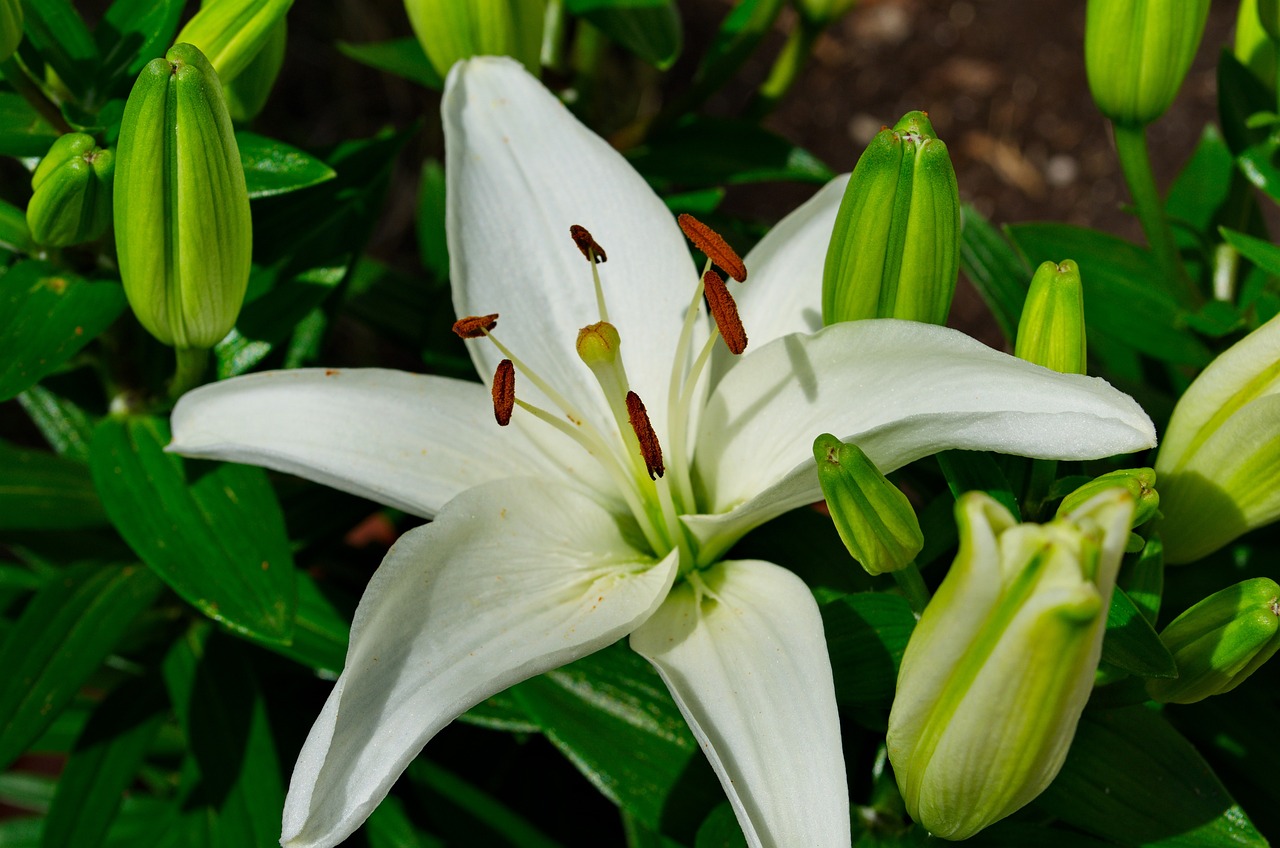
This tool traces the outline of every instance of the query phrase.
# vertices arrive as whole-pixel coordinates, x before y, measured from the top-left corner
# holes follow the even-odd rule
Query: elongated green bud
[[[223,86],[230,116],[237,122],[247,122],[256,116],[264,107],[283,64],[287,45],[287,24],[284,18],[268,34],[266,43],[245,69],[228,84]]]
[[[1117,489],[1100,494],[1067,517],[1045,525],[1017,524],[1005,508],[983,493],[966,493],[956,504],[961,544],[956,560],[921,617],[904,653],[888,726],[887,749],[908,813],[933,835],[948,839],[965,839],[1030,802],[1054,779],[1061,767],[1093,685],[1110,602],[1131,518],[1132,502],[1127,493]]]
[[[1280,649],[1280,585],[1267,578],[1254,578],[1224,589],[1204,599],[1176,618],[1161,634],[1161,639],[1173,655],[1179,671],[1177,678],[1147,680],[1147,693],[1158,702],[1194,703],[1210,696],[1227,692],[1239,685]]]
[[[16,50],[23,37],[23,15],[21,0],[0,0],[0,62],[8,60]]]
[[[112,151],[98,148],[93,137],[81,132],[59,136],[34,172],[32,182],[33,195],[27,209],[27,220],[33,240],[40,245],[60,247],[86,242],[101,236],[111,222],[112,208],[112,186],[115,163]]]
[[[827,253],[823,285],[823,320],[825,324],[869,318],[899,318],[937,324],[945,323],[958,276],[960,238],[958,188],[946,145],[937,138],[925,112],[910,112],[891,129],[884,129],[874,138],[858,162],[842,200]]]
[[[1245,532],[1280,518],[1280,317],[1272,319],[1217,357],[1193,382],[1176,404],[1154,465],[1160,480],[1162,521],[1157,526],[1164,538],[1167,562],[1176,564],[1194,561],[1222,547]]]
[[[535,76],[539,75],[542,36],[547,0],[469,0],[463,3],[456,0],[405,0],[405,8],[418,41],[438,74],[443,78],[456,61],[480,55],[506,55],[517,59]]]
[[[923,535],[916,516],[907,497],[890,482],[856,444],[844,443],[830,434],[823,434],[815,440],[813,448],[820,484],[835,526],[851,555],[872,575],[900,570],[912,562],[923,546]]]
[[[1108,489],[1121,488],[1127,491],[1134,502],[1133,527],[1140,526],[1155,515],[1160,504],[1160,497],[1155,487],[1157,473],[1151,468],[1123,469],[1104,474],[1081,486],[1064,498],[1056,513],[1056,518],[1062,518],[1081,507],[1085,503]]]
[[[1102,113],[1115,123],[1130,126],[1144,126],[1159,117],[1173,101],[1197,52],[1204,31],[1210,0],[1089,0],[1086,13],[1085,53],[1088,81],[1093,98]]]
[[[144,67],[126,103],[117,151],[114,213],[117,252],[125,293],[140,322],[161,342],[180,348],[210,349],[233,327],[242,303],[250,270],[252,235],[248,196],[239,153],[217,75],[197,48],[181,43]]]
[[[1036,271],[1021,313],[1016,339],[1015,356],[1062,373],[1086,374],[1086,337],[1081,279],[1076,263],[1068,259],[1061,263],[1045,262]]]
[[[223,85],[227,85],[244,71],[266,46],[278,24],[283,21],[294,0],[207,0],[175,38],[175,44],[187,43],[199,49],[212,65]]]

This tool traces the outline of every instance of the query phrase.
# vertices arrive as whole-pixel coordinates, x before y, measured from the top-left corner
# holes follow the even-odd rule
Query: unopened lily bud
[[[900,570],[912,562],[923,546],[923,535],[916,516],[906,496],[890,482],[856,444],[844,443],[832,435],[824,434],[815,439],[813,448],[820,484],[835,526],[851,555],[872,575]]]
[[[1086,374],[1086,339],[1082,285],[1077,263],[1068,259],[1061,263],[1045,262],[1036,271],[1021,313],[1016,339],[1015,356],[1061,373]]]
[[[858,161],[842,200],[827,253],[823,284],[823,324],[870,318],[899,318],[937,324],[945,323],[958,277],[960,236],[958,191],[955,173],[945,144],[938,139],[924,112],[909,112],[891,129],[885,128],[873,139]]]
[[[0,0],[0,62],[8,60],[16,50],[23,37],[23,14],[21,0]]]
[[[1059,772],[1092,687],[1102,645],[1108,609],[1131,518],[1133,502],[1125,491],[1116,489],[1097,496],[1065,518],[1045,525],[1017,524],[1008,510],[983,493],[967,493],[956,504],[961,539],[958,556],[914,630],[903,657],[888,728],[887,749],[908,813],[928,831],[945,839],[964,839],[1024,806],[1040,793]]]
[[[82,133],[70,133],[58,138],[35,170],[32,181],[33,194],[27,209],[27,221],[32,237],[37,244],[59,247],[82,243],[100,237],[110,224],[112,212],[112,185],[116,158],[111,151],[98,148],[93,137]]]
[[[279,23],[283,20],[294,0],[205,0],[201,8],[178,34],[174,43],[193,45],[203,53],[225,86],[242,73],[267,45]]]
[[[418,41],[440,77],[444,78],[453,64],[460,60],[481,55],[500,55],[511,56],[523,64],[535,76],[539,74],[542,37],[547,0],[469,0],[463,3],[456,0],[405,0],[405,8]]]
[[[1061,518],[1078,509],[1089,500],[1109,489],[1122,488],[1128,492],[1135,504],[1132,522],[1133,527],[1140,526],[1155,515],[1160,503],[1160,497],[1155,487],[1156,473],[1151,467],[1119,470],[1104,474],[1079,487],[1064,498],[1059,506],[1055,518]]]
[[[287,43],[287,23],[283,17],[270,32],[262,48],[241,73],[228,83],[223,84],[229,113],[234,121],[247,122],[253,119],[264,107],[283,64]]]
[[[1171,104],[1189,69],[1203,36],[1210,0],[1089,0],[1086,13],[1085,54],[1088,80],[1093,99],[1102,113],[1115,123],[1130,126],[1144,126],[1159,117]]]
[[[1217,357],[1193,382],[1175,406],[1154,465],[1160,480],[1162,519],[1157,527],[1163,536],[1167,561],[1174,564],[1194,561],[1222,547],[1249,530],[1269,523],[1280,517],[1280,366],[1280,317],[1272,319]]]
[[[1147,693],[1158,702],[1193,703],[1229,691],[1242,683],[1280,649],[1280,585],[1267,578],[1254,578],[1224,589],[1204,599],[1180,615],[1161,632],[1161,640],[1173,655],[1178,668],[1178,677],[1165,679],[1148,678]]]
[[[143,68],[125,106],[117,152],[114,210],[117,253],[126,295],[141,324],[161,342],[179,348],[212,348],[233,327],[244,297],[251,263],[252,232],[247,188],[232,127],[216,72],[196,47],[181,43]]]
[[[1253,76],[1261,82],[1269,89],[1274,90],[1277,76],[1277,41],[1269,36],[1259,14],[1259,0],[1241,0],[1237,16],[1233,50],[1235,57],[1252,72]],[[1270,0],[1273,6],[1279,5],[1274,0]]]

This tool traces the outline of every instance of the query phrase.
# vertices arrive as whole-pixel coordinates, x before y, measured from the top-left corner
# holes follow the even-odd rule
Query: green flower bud
[[[112,206],[112,184],[115,164],[113,152],[97,147],[92,136],[81,133],[72,133],[58,137],[33,174],[32,184],[33,194],[26,213],[29,228],[35,242],[42,245],[60,247],[86,242],[101,236],[111,222]]]
[[[1209,0],[1088,0],[1086,16],[1085,51],[1087,76],[1093,99],[1104,115],[1117,124],[1142,127],[1158,118],[1172,102],[1185,77],[1200,44],[1209,10]]]
[[[1160,497],[1155,488],[1156,472],[1150,468],[1116,470],[1100,476],[1085,484],[1066,496],[1060,504],[1055,517],[1061,518],[1078,509],[1087,501],[1109,489],[1122,488],[1128,492],[1135,504],[1132,527],[1140,526],[1155,515],[1160,503]]]
[[[1194,561],[1214,551],[1249,530],[1280,518],[1280,317],[1274,318],[1217,357],[1195,380],[1175,406],[1154,465],[1160,480],[1162,521],[1157,525],[1164,539],[1167,562],[1178,564]]]
[[[1036,271],[1023,307],[1017,332],[1015,353],[1017,357],[1062,373],[1086,374],[1086,337],[1081,279],[1076,263],[1068,259],[1059,264],[1045,262]]]
[[[1250,676],[1280,648],[1280,585],[1267,578],[1254,578],[1224,589],[1204,599],[1180,615],[1161,632],[1161,639],[1173,655],[1179,672],[1177,679],[1147,679],[1147,693],[1160,702],[1193,703],[1234,689]]]
[[[923,546],[923,535],[916,516],[906,496],[890,482],[856,444],[846,444],[830,434],[823,434],[815,440],[813,448],[820,484],[836,529],[852,556],[872,575],[900,570],[912,562]]]
[[[958,188],[946,145],[937,138],[927,117],[923,112],[910,112],[892,128],[880,131],[860,158],[842,200],[827,253],[823,284],[823,320],[825,324],[868,318],[899,318],[937,324],[945,323],[958,276],[960,238]]]
[[[178,44],[143,68],[125,106],[117,152],[114,213],[118,259],[127,299],[142,324],[161,342],[180,348],[210,349],[233,327],[245,294],[250,268],[252,233],[247,189],[238,150],[217,74],[199,50],[190,44]]]
[[[283,21],[294,0],[206,0],[198,13],[191,18],[175,39],[175,44],[187,43],[198,48],[215,70],[223,85],[227,85],[244,71],[266,46],[278,24]]]
[[[8,60],[16,50],[23,37],[23,14],[21,0],[0,0],[0,62]]]
[[[1277,75],[1277,42],[1269,36],[1259,15],[1259,0],[1242,0],[1238,12],[1233,50],[1235,57],[1244,65],[1249,68],[1253,75],[1270,89],[1274,91]],[[1274,4],[1276,0],[1269,0]]]
[[[520,61],[535,76],[539,74],[542,37],[547,0],[470,0],[464,3],[453,0],[405,0],[405,8],[418,41],[438,74],[443,78],[455,62],[478,55],[508,55]]]
[[[1017,524],[1005,508],[983,493],[967,493],[956,503],[961,542],[957,558],[919,622],[904,653],[888,728],[888,752],[908,813],[932,834],[947,839],[964,839],[1024,806],[1049,784],[1061,768],[1092,686],[1100,656],[1108,609],[1134,506],[1127,493],[1115,488],[1090,500],[1064,519],[1044,525]]]
[[[224,85],[224,93],[230,115],[234,121],[247,122],[253,119],[264,107],[283,64],[287,43],[287,23],[283,18],[271,31],[263,47],[244,70],[229,83]]]

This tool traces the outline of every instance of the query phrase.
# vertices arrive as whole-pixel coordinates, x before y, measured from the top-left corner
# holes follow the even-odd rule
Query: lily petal
[[[519,477],[483,485],[455,497],[432,524],[406,533],[393,547],[371,581],[356,612],[345,668],[300,754],[285,805],[282,845],[312,848],[335,846],[360,826],[427,741],[463,711],[508,686],[597,650],[624,636],[652,614],[670,588],[678,562],[675,553],[658,563],[636,551],[621,521],[583,494],[559,484]]]
[[[479,384],[447,378],[380,369],[301,369],[249,375],[204,386],[183,396],[173,411],[170,451],[187,456],[258,465],[296,475],[428,518],[459,492],[492,479],[547,473],[550,466],[518,429],[497,427],[488,390]]]
[[[832,230],[850,175],[844,174],[831,180],[811,198],[782,219],[748,254],[744,260],[749,272],[748,282],[732,290],[752,348],[759,348],[776,339],[794,332],[815,332],[822,327],[822,290],[825,261]],[[716,346],[714,364],[716,379],[738,361],[724,346]]]
[[[745,357],[714,389],[701,421],[694,467],[706,489],[710,515],[689,516],[686,524],[705,543],[730,540],[784,511],[822,498],[811,455],[812,439],[825,431],[857,444],[885,474],[918,458],[946,449],[990,450],[1039,458],[1088,459],[1132,452],[1155,445],[1154,425],[1136,402],[1101,379],[1056,373],[991,349],[955,330],[908,321],[868,320],[833,325],[813,335],[788,335]]]
[[[686,582],[675,588],[657,612],[631,635],[631,647],[656,666],[720,779],[750,846],[757,848],[846,848],[850,843],[849,803],[832,674],[818,607],[804,582],[784,568],[762,561],[726,561],[700,573],[704,591]]]
[[[594,422],[612,422],[599,387],[574,350],[579,329],[600,320],[589,266],[569,236],[570,225],[584,225],[607,253],[608,261],[599,266],[610,319],[618,329],[632,387],[642,398],[661,437],[665,434],[668,381],[684,313],[698,286],[697,272],[683,237],[667,207],[622,156],[582,124],[518,63],[505,58],[483,57],[456,64],[448,77],[442,105],[446,146],[448,207],[446,221],[455,309],[459,315],[500,313],[496,336]],[[503,355],[483,339],[468,344],[480,375],[489,380]],[[542,406],[543,395],[525,381],[517,391]]]

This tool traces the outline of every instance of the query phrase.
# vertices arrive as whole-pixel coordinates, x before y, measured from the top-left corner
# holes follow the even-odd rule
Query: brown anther
[[[665,471],[661,448],[642,401],[634,391],[628,391],[626,398],[626,404],[630,424],[637,437],[642,457],[645,463],[647,471],[651,479],[662,477]]]
[[[460,318],[454,323],[452,329],[455,334],[464,339],[471,339],[483,337],[497,325],[498,313],[480,316],[468,316]]]
[[[515,373],[512,361],[504,358],[497,366],[492,386],[492,395],[495,419],[500,426],[507,426],[511,419],[515,401]]]
[[[570,228],[570,236],[584,256],[589,261],[593,261],[597,264],[607,262],[607,256],[604,250],[594,239],[590,233],[584,226],[574,224]]]
[[[704,290],[710,312],[726,345],[733,354],[737,355],[743,352],[747,344],[747,337],[734,300],[722,278],[711,269],[705,273],[703,278]]]
[[[688,214],[681,214],[678,218],[678,224],[688,239],[717,266],[738,282],[744,282],[747,276],[747,270],[742,260],[721,236],[709,227]]]

